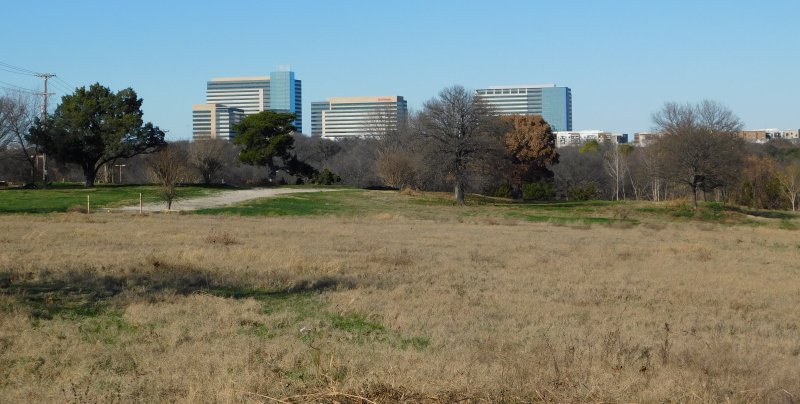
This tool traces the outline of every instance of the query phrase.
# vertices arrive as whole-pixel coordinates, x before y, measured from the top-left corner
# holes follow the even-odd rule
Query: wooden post
[[[141,191],[139,194],[139,213],[142,214],[143,212],[142,195]]]
[[[91,196],[87,195],[87,214],[91,213],[90,212],[90,197]]]

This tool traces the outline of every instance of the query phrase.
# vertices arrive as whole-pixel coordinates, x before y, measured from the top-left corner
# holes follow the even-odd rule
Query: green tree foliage
[[[311,184],[326,185],[332,185],[341,182],[341,177],[338,175],[330,171],[329,169],[325,168],[320,172],[314,175],[311,180]]]
[[[270,111],[263,111],[246,117],[234,127],[238,134],[233,140],[234,144],[244,146],[239,155],[240,162],[252,165],[263,166],[267,168],[269,181],[273,181],[278,171],[282,170],[292,175],[308,178],[314,175],[316,171],[313,167],[299,160],[293,152],[294,139],[291,135],[296,129],[292,123],[295,119],[295,114]]]
[[[151,153],[165,145],[164,132],[150,122],[143,124],[142,101],[133,89],[127,88],[115,93],[96,82],[88,88],[84,87],[78,88],[73,94],[64,96],[52,116],[44,120],[37,120],[29,135],[29,141],[39,145],[44,152],[61,162],[78,164],[82,169],[85,177],[85,186],[93,187],[98,170],[105,164],[121,158],[129,158],[139,154]]]
[[[579,150],[580,153],[598,153],[601,147],[600,143],[596,140],[589,140],[580,147]]]

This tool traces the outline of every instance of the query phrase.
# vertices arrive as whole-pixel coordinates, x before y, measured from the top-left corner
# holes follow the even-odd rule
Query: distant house
[[[755,143],[765,143],[771,140],[782,139],[793,141],[797,141],[800,140],[800,130],[796,129],[783,130],[775,129],[757,129],[753,130],[743,130],[738,135],[747,141]]]

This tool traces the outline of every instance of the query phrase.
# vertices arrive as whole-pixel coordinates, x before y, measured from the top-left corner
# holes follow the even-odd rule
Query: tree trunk
[[[695,185],[693,185],[691,186],[692,202],[692,208],[696,211],[698,207],[697,202],[697,189]]]
[[[83,168],[85,179],[85,187],[89,188],[94,187],[97,171],[93,166],[89,166]]]
[[[454,195],[456,202],[460,205],[464,205],[465,203],[465,199],[463,186],[460,181],[456,181],[456,183],[454,189]]]

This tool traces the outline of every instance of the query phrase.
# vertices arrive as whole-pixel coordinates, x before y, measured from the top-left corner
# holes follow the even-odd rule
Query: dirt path
[[[174,201],[172,205],[172,211],[186,211],[223,206],[258,198],[273,197],[286,194],[298,193],[336,191],[331,189],[304,189],[282,188],[262,188],[260,189],[254,189],[225,191],[215,195]],[[166,210],[166,202],[145,203],[141,209],[148,212],[157,212]],[[114,209],[115,211],[132,212],[139,212],[139,205]]]

